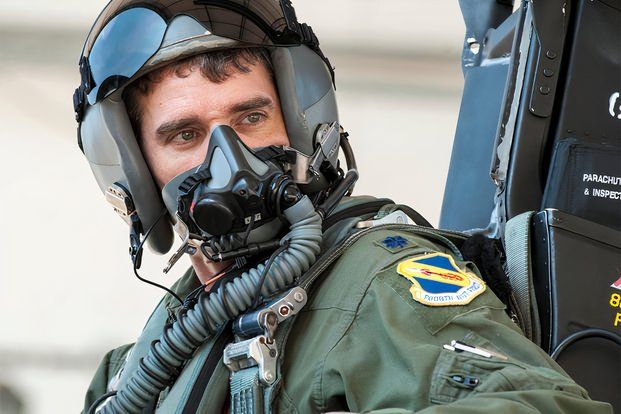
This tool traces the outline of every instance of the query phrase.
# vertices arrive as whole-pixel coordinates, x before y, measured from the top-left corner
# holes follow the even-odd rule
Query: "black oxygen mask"
[[[243,143],[231,127],[222,125],[215,128],[212,132],[206,157],[203,163],[173,178],[162,190],[163,198],[168,210],[176,218],[175,228],[184,240],[185,252],[192,254],[199,248],[211,260],[218,261],[256,254],[262,251],[277,248],[278,237],[284,224],[280,219],[283,210],[297,202],[302,196],[296,184],[277,162],[261,159]]]

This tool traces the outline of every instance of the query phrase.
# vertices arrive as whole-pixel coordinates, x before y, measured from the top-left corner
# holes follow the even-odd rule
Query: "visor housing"
[[[329,64],[319,49],[319,44],[310,27],[304,24],[299,24],[289,0],[200,0],[162,1],[152,4],[137,0],[112,2],[104,9],[91,29],[84,46],[80,62],[82,78],[81,89],[89,105],[93,105],[124,86],[139,73],[156,53],[177,43],[194,39],[209,37],[229,39],[241,43],[238,47],[289,46],[305,44],[315,51]]]

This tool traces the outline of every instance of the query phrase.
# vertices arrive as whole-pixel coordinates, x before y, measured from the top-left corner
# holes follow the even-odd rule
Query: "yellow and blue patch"
[[[472,273],[462,271],[455,263],[451,256],[443,253],[432,253],[419,256],[400,262],[397,267],[397,272],[412,283],[410,290],[414,300],[430,306],[464,305],[469,303],[486,289],[485,283]]]

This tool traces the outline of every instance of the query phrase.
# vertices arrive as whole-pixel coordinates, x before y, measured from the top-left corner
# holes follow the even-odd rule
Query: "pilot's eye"
[[[195,138],[195,132],[191,131],[182,131],[179,135],[180,138],[184,141],[189,141]]]
[[[265,117],[263,114],[256,112],[248,115],[243,119],[242,123],[249,124],[255,124],[263,120]]]
[[[188,145],[197,142],[199,142],[200,134],[198,131],[193,130],[189,129],[190,130],[184,130],[176,133],[169,138],[169,142],[176,145]]]

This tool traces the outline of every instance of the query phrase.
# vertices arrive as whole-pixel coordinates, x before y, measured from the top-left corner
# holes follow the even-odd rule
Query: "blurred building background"
[[[101,0],[34,0],[22,2],[0,1],[0,280],[0,413],[64,413],[80,411],[85,390],[102,355],[112,347],[134,341],[162,293],[134,279],[127,254],[127,227],[106,204],[77,145],[71,96],[78,83],[77,57],[90,24],[106,2]],[[462,86],[459,58],[464,28],[457,2],[430,2],[418,0],[296,0],[299,20],[311,22],[336,70],[341,121],[349,131],[362,175],[355,193],[381,195],[412,206],[436,224],[438,220]],[[160,274],[165,258],[147,255],[142,274],[170,285],[188,263],[178,264],[170,276]]]

